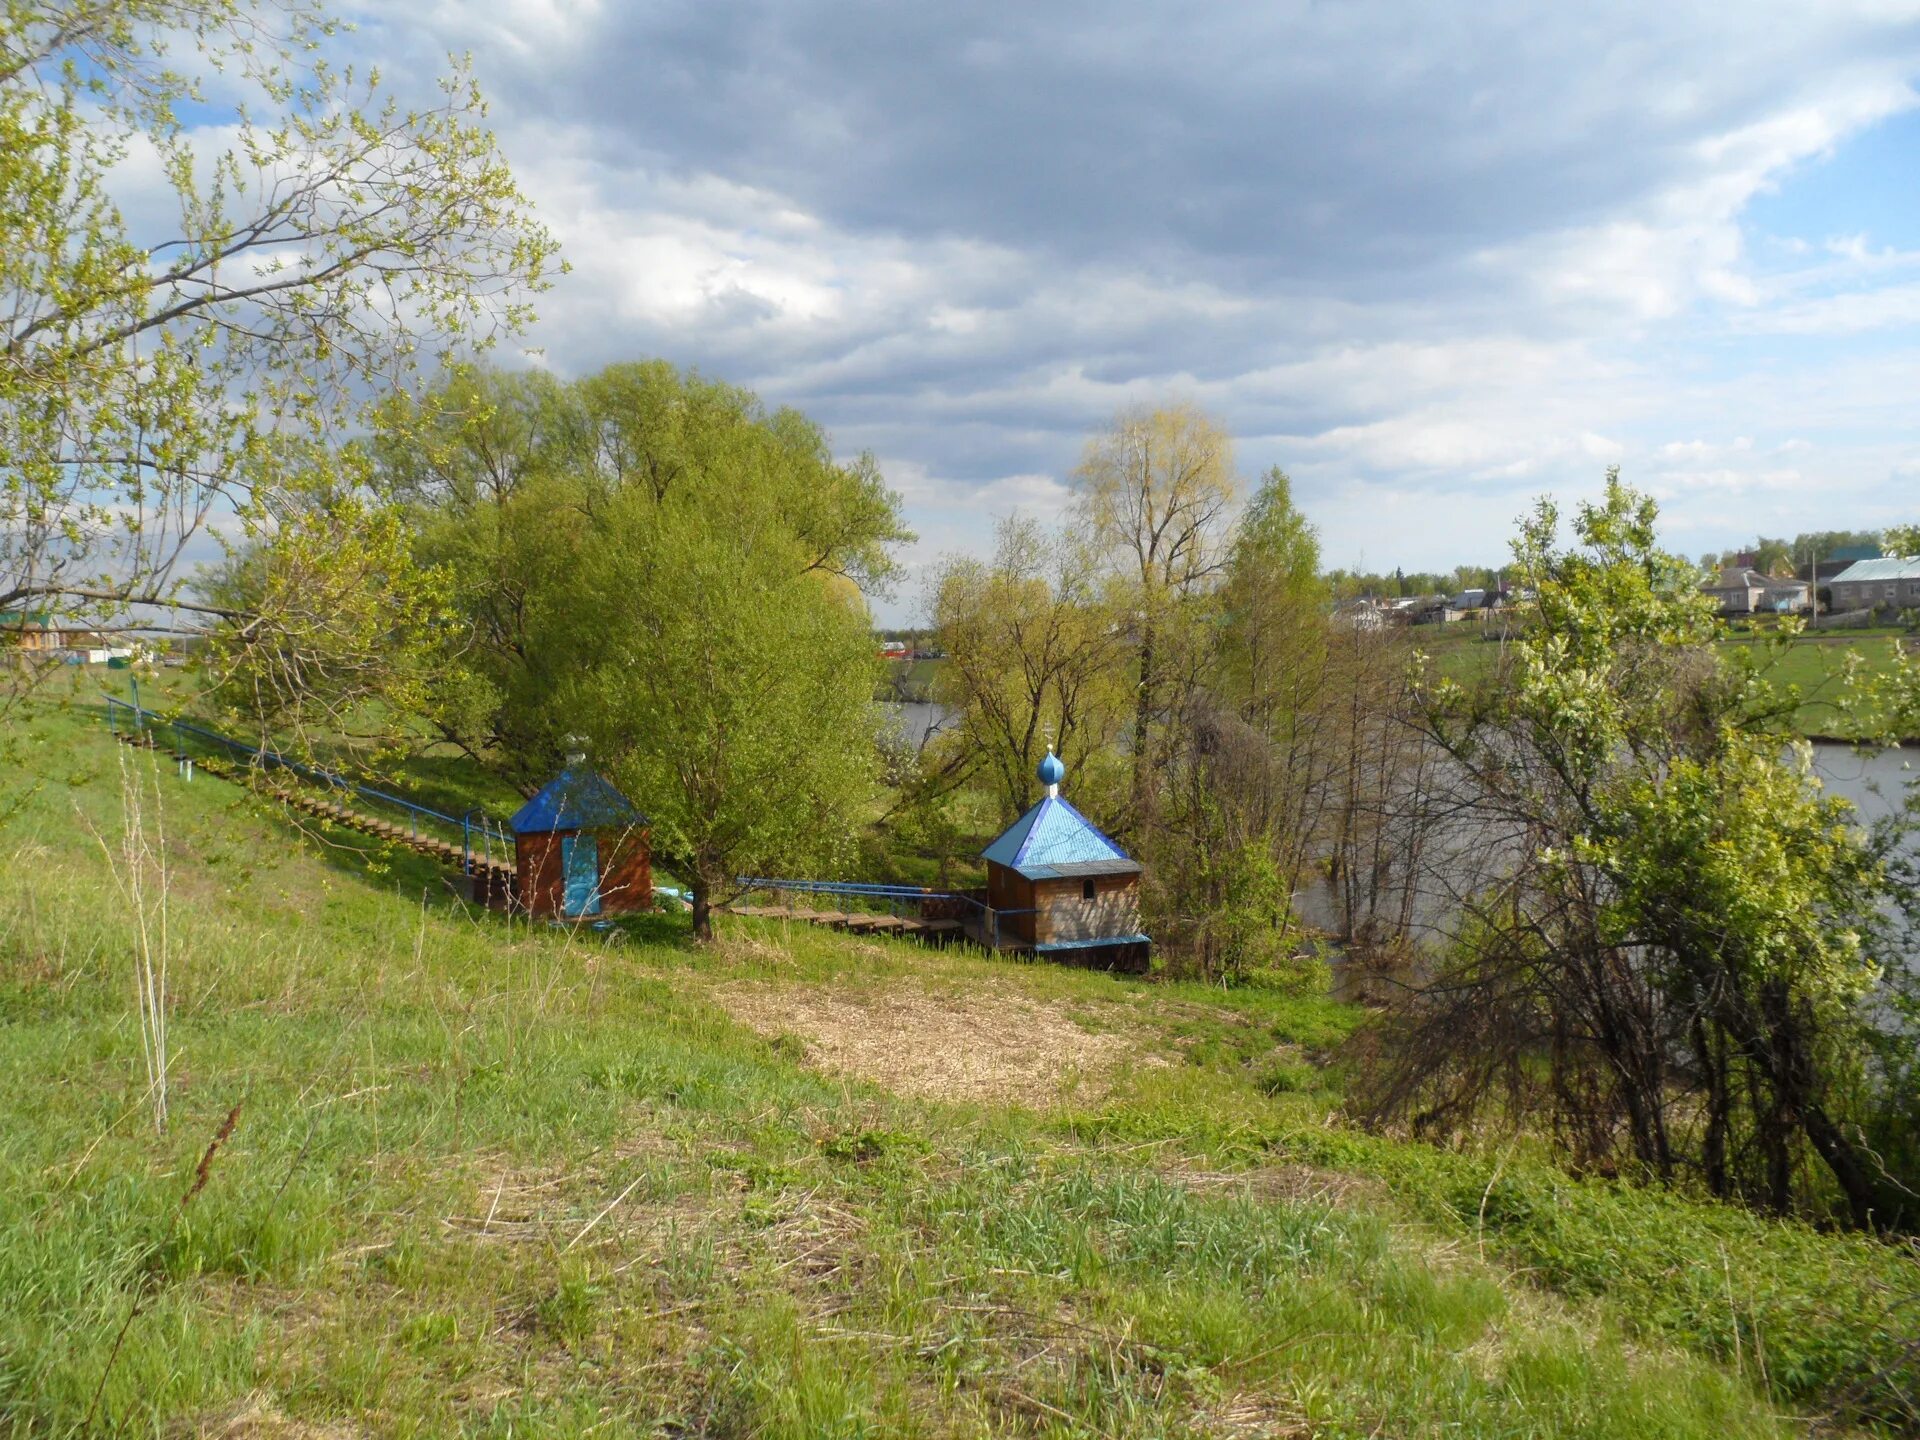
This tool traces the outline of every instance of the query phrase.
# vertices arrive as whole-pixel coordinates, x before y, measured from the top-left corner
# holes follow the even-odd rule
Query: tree
[[[597,533],[628,500],[669,514],[684,508],[757,508],[792,540],[789,568],[859,596],[858,585],[885,586],[894,571],[890,548],[907,536],[871,456],[837,462],[822,431],[795,411],[767,412],[751,392],[655,361],[618,364],[574,382],[460,366],[424,395],[390,403],[371,445],[381,488],[407,504],[418,562],[442,574],[455,622],[445,630],[423,713],[442,735],[529,785],[551,774],[573,726],[552,707],[573,647],[536,627]]]
[[[1897,957],[1880,854],[1844,803],[1824,797],[1804,760],[1783,757],[1786,705],[1764,684],[1755,658],[1716,651],[1719,626],[1688,565],[1657,548],[1654,504],[1609,474],[1604,500],[1576,513],[1572,546],[1560,543],[1557,509],[1543,500],[1514,544],[1521,580],[1537,592],[1537,613],[1501,683],[1470,696],[1446,684],[1428,689],[1420,722],[1456,777],[1452,812],[1487,862],[1450,951],[1428,988],[1399,1016],[1397,1040],[1370,1081],[1379,1113],[1410,1113],[1422,1127],[1463,1124],[1501,1109],[1516,1123],[1538,1118],[1579,1163],[1668,1181],[1695,1177],[1714,1193],[1783,1210],[1833,1199],[1855,1225],[1887,1223],[1913,1202],[1912,1179],[1891,1175],[1860,1142],[1849,1113],[1876,969]]]
[[[876,689],[880,674],[867,613],[802,565],[799,546],[774,515],[745,505],[661,507],[629,488],[607,503],[570,576],[544,608],[541,644],[567,647],[564,678],[551,699],[556,712],[593,739],[596,761],[630,794],[644,798],[656,854],[685,874],[691,886],[695,937],[711,939],[711,906],[732,894],[740,876],[829,870],[848,857],[878,781]]]
[[[1900,557],[1920,556],[1920,524],[1890,527],[1882,533],[1881,542],[1888,555]]]
[[[244,611],[189,593],[182,563],[210,531],[298,549],[300,565],[325,564],[327,549],[313,544],[316,516],[335,532],[365,523],[346,551],[389,545],[382,505],[337,439],[360,418],[367,397],[410,384],[416,364],[454,346],[474,351],[522,328],[554,262],[554,239],[532,219],[484,124],[485,106],[469,74],[457,67],[442,81],[437,104],[407,109],[384,97],[376,78],[330,67],[318,47],[333,22],[303,0],[273,10],[234,0],[16,0],[0,18],[0,292],[0,610],[40,604],[101,631],[164,625],[151,606],[230,622],[231,651],[280,647],[274,611]],[[307,630],[293,648],[368,657],[378,606],[297,618]],[[215,73],[234,100],[230,148],[210,156],[181,116],[213,106],[203,79]],[[119,191],[132,167],[148,172],[170,197],[171,218],[153,214]],[[255,680],[285,673],[269,653]],[[405,568],[363,565],[361,581]]]
[[[1151,809],[1156,755],[1151,731],[1168,703],[1170,688],[1183,671],[1191,675],[1198,648],[1191,603],[1217,580],[1226,562],[1227,521],[1238,487],[1232,441],[1220,424],[1191,404],[1177,403],[1154,408],[1142,406],[1122,410],[1108,427],[1088,440],[1075,476],[1078,515],[1091,542],[1110,565],[1131,632],[1136,689],[1130,738],[1132,762],[1131,812],[1134,827],[1143,825]]]
[[[403,407],[371,445],[387,491],[407,498],[416,559],[447,579],[450,613],[422,707],[448,736],[525,786],[549,776],[576,731],[592,740],[595,760],[651,815],[656,855],[684,874],[694,891],[696,933],[711,935],[710,911],[743,873],[825,868],[844,858],[879,772],[873,698],[880,678],[869,618],[857,584],[886,584],[895,545],[910,538],[870,456],[838,463],[822,431],[795,411],[767,412],[750,392],[654,361],[619,365],[567,385],[463,369]]]
[[[1117,801],[1114,745],[1128,699],[1116,671],[1125,649],[1115,615],[1099,593],[1095,563],[1085,547],[1067,535],[1049,535],[1031,521],[1011,516],[999,525],[997,549],[992,562],[950,557],[937,569],[930,585],[932,618],[947,659],[940,668],[937,697],[958,714],[958,725],[934,741],[951,783],[982,773],[1008,819],[1031,800],[1034,769],[1050,746],[1067,764],[1082,804],[1100,813]]]
[[[1763,537],[1757,539],[1752,550],[1754,569],[1768,576],[1791,575],[1794,563],[1793,546],[1783,538]]]

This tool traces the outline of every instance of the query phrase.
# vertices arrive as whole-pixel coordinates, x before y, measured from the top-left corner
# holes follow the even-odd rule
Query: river
[[[1920,778],[1920,748],[1864,750],[1840,743],[1813,742],[1814,772],[1828,792],[1851,803],[1865,824],[1888,817],[1900,804],[1908,786]],[[931,737],[955,722],[954,712],[936,702],[914,701],[887,704],[896,734],[917,750],[923,749]],[[1434,939],[1448,931],[1457,908],[1457,892],[1445,877],[1429,874],[1414,905],[1415,929]],[[1294,898],[1305,919],[1324,928],[1337,928],[1334,900],[1325,884],[1317,883]],[[1477,871],[1477,864],[1463,867]]]
[[[892,721],[895,734],[906,741],[917,751],[923,749],[933,736],[954,721],[955,714],[944,705],[928,701],[891,701],[885,703],[884,707]]]

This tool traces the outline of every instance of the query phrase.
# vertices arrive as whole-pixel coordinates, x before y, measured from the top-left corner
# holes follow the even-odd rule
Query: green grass
[[[1736,634],[1720,642],[1720,651],[1727,656],[1752,656],[1763,678],[1781,697],[1795,702],[1791,726],[1802,735],[1849,739],[1869,732],[1879,719],[1879,707],[1854,694],[1848,680],[1850,667],[1856,667],[1863,682],[1887,673],[1905,636],[1893,632],[1849,632],[1798,638],[1774,654],[1763,651],[1764,637]],[[1414,631],[1410,644],[1430,655],[1434,672],[1468,686],[1495,677],[1506,646],[1461,627],[1434,627]]]
[[[133,934],[89,825],[111,841],[120,828],[119,752],[84,719],[51,715],[30,759],[40,783],[1,836],[0,1073],[0,1435],[68,1435],[101,1434],[907,1436],[1464,1435],[1712,1436],[1781,1434],[1891,1352],[1885,1298],[1907,1276],[1895,1251],[1683,1201],[1358,1135],[1339,1127],[1336,1053],[1357,1015],[1332,1001],[1169,985],[747,924],[706,954],[663,921],[616,940],[472,914],[422,862],[308,834],[226,785],[159,777],[173,857],[173,1116],[165,1135],[147,1120],[129,958]],[[1059,1105],[914,1101],[807,1064],[805,1044],[742,1029],[722,1003],[740,985],[869,998],[910,987],[1002,1006],[1009,1026],[1039,1007],[1132,1046],[1107,1091]],[[235,1104],[239,1123],[183,1209],[208,1140]]]
[[[931,699],[935,681],[941,661],[933,659],[887,661],[887,680],[880,698],[923,702]]]
[[[1849,738],[1869,732],[1880,719],[1880,707],[1865,697],[1857,696],[1849,682],[1849,670],[1855,666],[1862,683],[1888,673],[1903,639],[1895,636],[1846,634],[1818,638],[1802,637],[1773,655],[1760,648],[1758,640],[1733,638],[1722,643],[1725,654],[1752,653],[1764,679],[1783,697],[1797,700],[1792,724],[1800,734]]]

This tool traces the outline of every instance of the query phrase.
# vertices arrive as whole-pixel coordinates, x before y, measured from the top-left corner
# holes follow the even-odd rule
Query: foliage
[[[830,868],[845,858],[878,770],[873,699],[879,676],[867,613],[855,582],[882,586],[892,573],[891,548],[907,536],[870,456],[839,464],[820,429],[794,411],[767,412],[751,393],[655,362],[616,365],[572,384],[461,368],[419,402],[395,401],[369,451],[385,489],[407,498],[417,561],[446,580],[451,615],[418,708],[448,737],[526,785],[547,779],[577,733],[592,739],[595,759],[650,814],[656,855],[685,874],[703,934],[710,906],[742,873]]]
[[[636,527],[647,513],[746,524],[738,548],[753,549],[752,573],[815,577],[808,596],[886,585],[894,572],[891,550],[906,534],[871,456],[837,463],[820,428],[790,409],[768,413],[748,391],[651,361],[617,365],[573,383],[463,366],[418,401],[390,402],[371,447],[379,482],[411,507],[418,562],[443,574],[458,623],[445,638],[425,712],[443,735],[530,785],[545,780],[565,748],[560,737],[574,726],[550,704],[569,669],[572,634],[593,640],[595,602],[577,595],[575,570],[582,547],[600,544],[610,523]],[[562,617],[552,607],[562,592],[588,608]]]
[[[1303,939],[1292,911],[1292,891],[1275,863],[1269,843],[1257,841],[1197,857],[1194,889],[1210,898],[1200,911],[1196,927],[1201,972],[1232,984],[1257,976],[1270,985],[1279,981],[1299,994],[1324,992],[1330,979],[1324,959],[1297,957]]]
[[[1127,408],[1088,440],[1075,475],[1077,519],[1093,552],[1105,563],[1110,595],[1129,640],[1135,689],[1129,740],[1132,774],[1124,833],[1146,828],[1152,821],[1166,720],[1193,691],[1206,656],[1207,601],[1227,563],[1228,517],[1240,487],[1231,438],[1219,422],[1189,403]]]
[[[879,671],[864,605],[850,604],[805,568],[802,553],[775,513],[761,509],[752,476],[710,476],[699,506],[664,506],[632,487],[603,504],[566,580],[542,600],[532,643],[549,654],[557,682],[548,702],[555,718],[591,737],[596,764],[647,807],[656,853],[686,876],[692,889],[696,934],[710,935],[709,906],[742,875],[832,873],[849,855],[877,778],[876,737],[881,720],[871,703]]]
[[[213,530],[259,544],[307,580],[328,551],[314,542],[317,515],[353,570],[328,582],[336,596],[396,577],[405,568],[367,562],[365,551],[389,547],[379,501],[339,459],[336,437],[360,417],[365,396],[409,384],[418,361],[452,347],[476,349],[520,330],[553,265],[554,240],[532,220],[484,124],[485,102],[463,68],[443,79],[437,104],[411,110],[384,96],[377,77],[331,67],[321,46],[333,23],[305,0],[268,10],[238,0],[12,0],[0,19],[0,285],[10,299],[0,333],[0,608],[42,602],[98,630],[153,624],[140,607],[158,605],[227,621],[228,661],[258,660],[248,684],[264,688],[335,665],[361,671],[385,636],[379,603],[245,612],[185,595],[179,566],[191,542]],[[209,155],[197,117],[230,109],[229,148]],[[144,175],[165,198],[161,214],[139,191]]]
[[[1423,998],[1404,1012],[1372,1097],[1378,1112],[1411,1114],[1424,1126],[1457,1125],[1502,1106],[1516,1124],[1538,1114],[1577,1163],[1673,1180],[1697,1177],[1713,1194],[1750,1199],[1777,1209],[1836,1207],[1858,1225],[1901,1223],[1918,1177],[1891,1174],[1859,1144],[1845,1105],[1877,968],[1900,960],[1882,917],[1888,892],[1878,853],[1843,803],[1823,798],[1806,767],[1780,758],[1782,709],[1749,656],[1716,653],[1717,626],[1688,566],[1657,549],[1654,505],[1609,476],[1605,499],[1577,512],[1572,548],[1560,548],[1554,506],[1543,501],[1514,546],[1522,576],[1538,593],[1538,615],[1503,686],[1471,697],[1445,682],[1427,691],[1422,723],[1460,774],[1459,814],[1504,861],[1466,906],[1468,924]]]
[[[1126,713],[1127,692],[1118,671],[1124,647],[1115,615],[1099,586],[1094,559],[1070,535],[1050,536],[1032,522],[1012,516],[998,526],[996,554],[990,563],[956,556],[943,562],[930,582],[931,609],[947,658],[939,673],[937,698],[956,712],[958,723],[934,741],[933,777],[946,786],[978,776],[1008,820],[1026,808],[1034,795],[1034,770],[1050,746],[1067,766],[1081,807],[1097,818],[1109,816],[1123,803],[1114,746]]]

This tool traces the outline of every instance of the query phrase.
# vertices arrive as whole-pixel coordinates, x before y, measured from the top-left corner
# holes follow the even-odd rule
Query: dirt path
[[[855,993],[808,986],[740,982],[717,987],[712,997],[740,1022],[767,1036],[794,1035],[805,1044],[809,1061],[824,1069],[868,1079],[902,1094],[939,1100],[1013,1103],[1037,1108],[1103,1095],[1123,1062],[1163,1064],[1157,1057],[1140,1057],[1136,1042],[1123,1032],[1090,1032],[1062,1008],[1005,991],[935,992],[916,982],[903,980]]]

